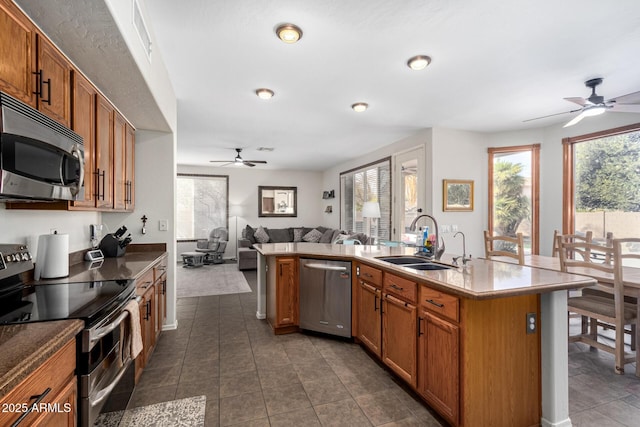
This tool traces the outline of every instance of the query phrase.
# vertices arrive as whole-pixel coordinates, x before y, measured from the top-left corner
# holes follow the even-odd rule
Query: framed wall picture
[[[258,186],[258,217],[297,217],[297,187],[285,187],[263,186]]]
[[[474,180],[449,180],[445,179],[443,182],[443,211],[473,211],[474,207]]]

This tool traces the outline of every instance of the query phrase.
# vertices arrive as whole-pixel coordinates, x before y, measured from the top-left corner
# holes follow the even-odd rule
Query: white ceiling
[[[146,19],[157,39],[157,48],[166,63],[178,101],[178,164],[209,165],[208,159],[233,159],[236,147],[242,147],[244,159],[266,159],[270,164],[256,168],[301,169],[321,170],[430,127],[444,127],[482,132],[515,130],[569,121],[574,114],[523,123],[527,119],[571,110],[577,106],[562,99],[566,97],[586,97],[590,94],[583,81],[596,77],[605,78],[597,93],[609,99],[640,90],[640,0],[561,0],[193,0],[146,0]],[[295,23],[305,31],[299,44],[286,45],[274,35],[276,25],[287,22]],[[406,66],[407,59],[420,53],[434,58],[429,68],[416,73]],[[277,95],[270,101],[260,100],[253,91],[261,86],[271,88]],[[369,111],[357,114],[349,106],[356,102],[369,102]],[[130,111],[145,123],[144,109],[137,108]],[[51,25],[60,30],[74,15]],[[18,0],[36,9],[42,2]],[[274,147],[274,152],[257,151],[258,147]],[[71,6],[75,1],[55,0]],[[48,14],[42,12],[41,20],[46,22]],[[129,117],[126,106],[121,109]]]

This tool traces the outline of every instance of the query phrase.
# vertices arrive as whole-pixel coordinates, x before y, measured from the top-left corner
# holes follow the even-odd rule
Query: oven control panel
[[[4,278],[33,269],[33,258],[26,245],[14,244],[0,244],[0,279]]]

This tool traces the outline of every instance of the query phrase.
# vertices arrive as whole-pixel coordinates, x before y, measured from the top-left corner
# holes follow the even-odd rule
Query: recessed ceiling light
[[[265,88],[260,88],[255,91],[256,95],[260,98],[264,100],[266,100],[270,99],[274,96],[274,92],[272,90]]]
[[[363,112],[368,109],[368,104],[366,103],[359,102],[352,105],[351,108],[356,112]]]
[[[279,38],[284,42],[290,44],[295,43],[300,40],[303,34],[302,30],[297,26],[293,24],[282,24],[276,28],[276,33]]]
[[[408,60],[407,65],[413,70],[421,70],[425,68],[430,64],[431,60],[432,59],[428,56],[424,55],[418,55],[413,57]]]

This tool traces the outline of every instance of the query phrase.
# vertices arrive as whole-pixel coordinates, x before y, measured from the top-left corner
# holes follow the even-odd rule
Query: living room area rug
[[[176,274],[177,290],[177,298],[243,293],[251,292],[251,289],[245,278],[244,274],[238,270],[238,265],[234,263],[219,264],[205,265],[201,267],[182,267],[179,263]]]
[[[95,426],[104,427],[148,427],[152,426],[161,427],[202,427],[205,423],[206,396],[202,395],[165,402],[158,403],[150,405],[128,409],[122,415],[122,411],[118,412],[101,414],[96,422]]]

